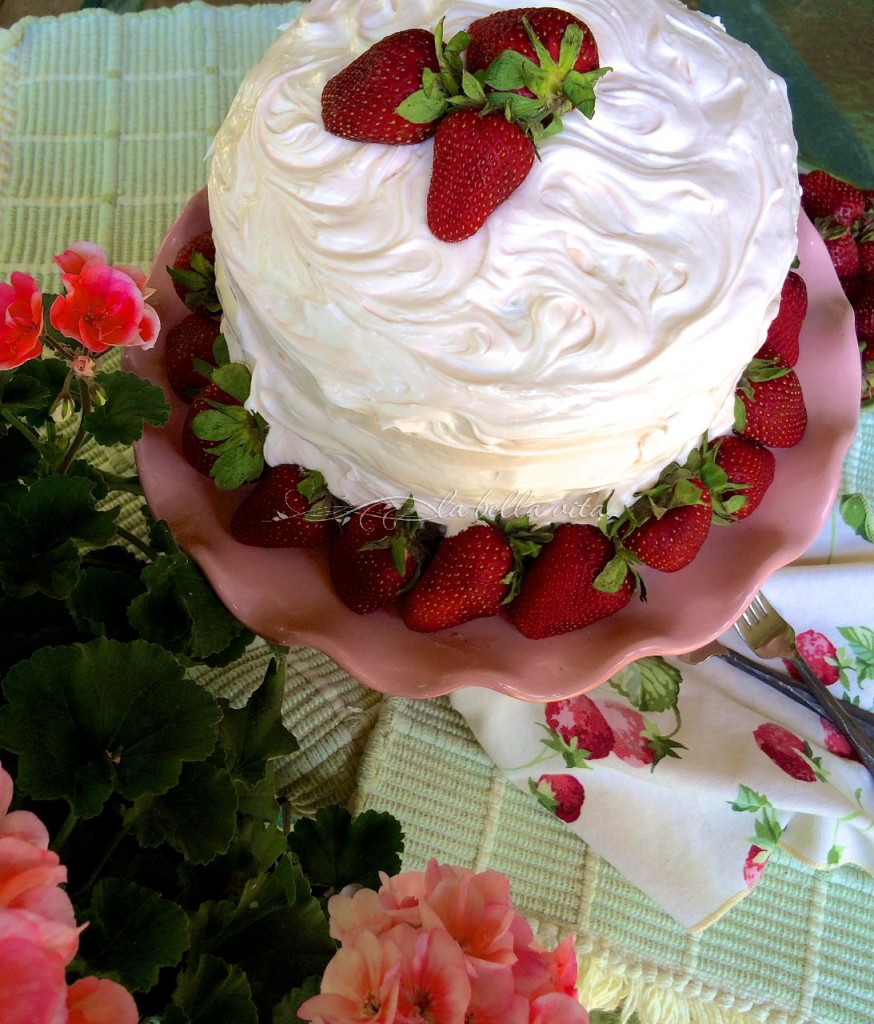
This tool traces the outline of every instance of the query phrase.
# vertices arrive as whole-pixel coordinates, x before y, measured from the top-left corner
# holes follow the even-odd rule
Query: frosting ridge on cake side
[[[328,134],[321,123],[320,95],[326,81],[374,42],[399,28],[433,27],[445,14],[447,36],[501,7],[485,0],[422,0],[402,5],[366,0],[313,0],[245,80],[214,143],[208,193],[225,327],[232,354],[253,367],[252,405],[268,420],[267,462],[296,463],[322,472],[332,493],[351,504],[414,497],[419,513],[456,531],[473,522],[477,513],[531,514],[534,520],[563,521],[592,514],[608,495],[616,511],[701,439],[730,429],[737,377],[761,345],[794,254],[799,195],[791,120],[784,87],[750,48],[727,37],[718,23],[669,0],[570,0],[562,6],[589,24],[609,73],[598,82],[595,117],[567,116],[562,134],[545,142],[531,175],[472,238],[450,245],[432,237],[424,220],[432,142],[409,147],[354,143]]]

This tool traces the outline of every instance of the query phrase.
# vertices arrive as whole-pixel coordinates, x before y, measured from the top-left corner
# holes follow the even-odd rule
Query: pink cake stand
[[[822,526],[837,492],[843,457],[858,427],[860,367],[852,313],[818,233],[803,216],[799,227],[800,271],[808,286],[809,310],[802,334],[798,371],[808,405],[809,427],[798,447],[776,452],[776,479],[760,507],[746,521],[713,530],[693,565],[675,574],[647,573],[648,601],[634,601],[619,614],[574,633],[539,641],[526,640],[503,618],[482,619],[431,635],[412,632],[389,610],[358,617],[333,595],[324,551],[261,549],[239,545],[228,532],[229,518],[245,492],[223,493],[189,466],[180,453],[179,438],[186,407],[172,395],[163,368],[163,335],[188,313],[176,295],[165,269],[183,243],[210,225],[205,189],[193,197],[163,240],[152,270],[153,301],[162,320],[162,337],[151,351],[127,350],[124,367],[163,387],[173,408],[170,422],[161,430],[149,428],[135,449],[140,478],[154,516],[167,521],[178,543],[198,563],[229,610],[257,634],[285,646],[310,646],[325,653],[362,684],[387,694],[428,698],[468,686],[482,686],[521,698],[542,701],[577,694],[598,686],[628,663],[643,656],[681,653],[702,646],[729,628],[768,576],[803,553]]]

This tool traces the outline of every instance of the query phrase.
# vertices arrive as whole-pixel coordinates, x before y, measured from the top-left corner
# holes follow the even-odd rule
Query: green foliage
[[[45,822],[68,875],[67,890],[84,931],[70,973],[113,978],[135,994],[140,1015],[167,1024],[271,1024],[292,1021],[335,951],[323,905],[311,890],[301,862],[319,866],[318,888],[328,876],[373,883],[379,869],[398,870],[401,834],[393,818],[370,814],[354,820],[343,810],[325,812],[332,827],[302,828],[292,847],[280,825],[274,761],[298,748],[281,721],[284,651],[271,661],[262,685],[243,708],[232,708],[186,675],[188,667],[226,665],[242,655],[254,637],[221,603],[197,565],[178,548],[166,523],[155,521],[145,506],[134,524],[120,525],[119,493],[140,493],[138,478],[108,472],[102,449],[137,442],[146,425],[161,427],[169,412],[162,390],[128,373],[82,370],[77,353],[48,326],[44,338],[58,353],[0,373],[0,608],[5,632],[0,657],[0,763],[14,778],[15,808],[33,811]],[[250,386],[243,367],[226,366],[216,372],[230,394],[242,398]]]
[[[682,678],[681,672],[664,659],[656,656],[642,658],[625,667],[610,680],[611,687],[626,698],[634,707],[643,712],[659,712],[676,707]]]
[[[400,870],[398,851],[403,843],[399,824],[389,815],[370,810],[354,818],[346,809],[338,807],[320,808],[314,820],[300,820],[289,838],[290,849],[297,854],[310,883],[329,892],[335,892],[354,882],[372,888],[379,888],[379,870],[393,874]]]

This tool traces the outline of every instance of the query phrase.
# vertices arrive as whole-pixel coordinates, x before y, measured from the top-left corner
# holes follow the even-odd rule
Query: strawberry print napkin
[[[588,694],[543,704],[525,702],[474,687],[452,695],[452,704],[466,719],[483,748],[514,784],[526,791],[679,922],[691,931],[705,928],[755,887],[776,847],[824,870],[851,863],[874,874],[874,782],[838,731],[827,721],[715,657],[693,666],[673,658],[640,659]],[[795,626],[800,647],[834,694],[874,710],[874,602],[870,601],[874,548],[849,529],[836,511],[804,557],[774,575],[762,589],[773,605]],[[745,650],[733,630],[722,638],[726,645]]]

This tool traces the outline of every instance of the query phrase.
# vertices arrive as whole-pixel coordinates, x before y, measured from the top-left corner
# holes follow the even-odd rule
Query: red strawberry
[[[327,131],[335,135],[356,141],[400,145],[417,143],[433,135],[437,127],[437,120],[414,124],[394,111],[408,97],[422,88],[422,80],[425,69],[435,72],[439,70],[434,34],[422,28],[400,31],[381,39],[327,82],[321,96],[322,118]]]
[[[804,280],[794,271],[790,271],[783,285],[778,312],[769,326],[765,342],[757,354],[759,358],[776,360],[781,366],[792,367],[796,364],[799,354],[799,335],[807,311],[808,303],[807,289]]]
[[[860,283],[858,290],[852,297],[851,302],[854,311],[856,332],[859,339],[874,337],[874,280]]]
[[[189,402],[210,382],[195,364],[196,360],[214,367],[219,364],[215,352],[215,342],[220,333],[220,323],[214,319],[193,312],[168,332],[165,339],[165,368],[171,388],[182,401]]]
[[[807,760],[809,748],[802,739],[781,725],[769,722],[761,725],[754,731],[753,736],[758,747],[764,753],[784,772],[799,781],[814,782],[817,777],[815,770]]]
[[[761,444],[748,438],[734,435],[728,435],[715,439],[711,444],[715,462],[725,473],[729,486],[719,492],[718,498],[714,502],[714,509],[727,507],[731,510],[725,514],[724,519],[738,521],[746,518],[757,508],[774,479],[776,460],[772,452]],[[736,510],[730,500],[738,495],[745,501]]]
[[[840,225],[831,219],[818,223],[820,232],[836,273],[845,289],[861,274],[861,262],[857,243],[850,229]]]
[[[181,447],[183,455],[190,465],[203,475],[210,476],[217,457],[209,452],[222,442],[201,439],[193,431],[193,421],[198,414],[212,408],[211,401],[230,406],[241,406],[243,403],[218,387],[215,383],[210,383],[197,396],[188,408],[181,432]]]
[[[838,666],[838,652],[830,640],[823,634],[813,630],[806,630],[797,634],[796,639],[796,646],[799,652],[824,685],[830,686],[838,682],[840,678],[840,670]],[[796,669],[787,658],[784,663],[788,673],[795,679],[801,679]]]
[[[167,268],[178,296],[191,309],[205,316],[220,313],[221,309],[215,288],[215,276],[214,267],[216,252],[211,230],[205,231],[192,238],[178,250],[171,267]]]
[[[334,588],[345,605],[358,614],[366,614],[391,604],[414,577],[418,569],[418,555],[415,536],[418,523],[410,501],[399,510],[388,504],[375,503],[356,509],[329,546],[329,569]]]
[[[566,745],[588,751],[588,760],[604,758],[613,750],[615,741],[613,731],[599,708],[591,699],[584,695],[579,695],[574,697],[548,702],[545,708],[545,720],[549,729],[558,735]]]
[[[585,798],[584,787],[575,777],[567,774],[544,774],[539,777],[536,783],[529,781],[529,787],[540,803],[561,820],[571,824],[579,818]]]
[[[802,207],[811,219],[831,217],[839,224],[849,226],[861,216],[865,208],[865,195],[861,190],[822,171],[817,170],[801,175],[799,179],[802,187]]]
[[[652,766],[654,760],[654,752],[644,733],[645,725],[644,719],[638,711],[626,704],[611,700],[605,700],[600,704],[603,714],[613,732],[615,740],[613,753],[630,766],[639,768]]]
[[[570,13],[554,8],[522,8],[499,11],[473,22],[468,29],[470,39],[465,54],[466,67],[471,73],[487,68],[504,50],[513,50],[524,55],[535,64],[539,63],[534,46],[523,24],[523,19],[527,20],[532,30],[555,62],[559,61],[562,40],[569,24],[576,24],[583,30],[583,43],[572,69],[583,74],[600,66],[597,45],[588,26]],[[524,89],[525,94],[531,95],[530,90]]]
[[[770,856],[771,852],[756,845],[752,845],[749,850],[746,858],[743,870],[743,877],[747,887],[752,887],[759,881],[765,866]]]
[[[709,533],[712,519],[712,501],[709,491],[700,480],[693,478],[687,481],[697,493],[697,498],[690,496],[692,503],[684,503],[670,506],[658,516],[654,515],[635,527],[623,537],[623,545],[642,563],[663,572],[674,572],[686,567],[695,558]]]
[[[534,162],[535,152],[533,143],[523,130],[500,113],[481,115],[469,107],[450,114],[441,120],[434,141],[433,166],[427,201],[427,220],[429,228],[438,239],[449,242],[460,241],[476,233],[493,211],[505,201],[526,178]]]
[[[230,522],[230,532],[238,542],[252,546],[272,548],[303,547],[316,546],[329,540],[335,524],[331,516],[332,503],[321,475],[296,465],[284,464],[272,468],[256,485],[235,511]]]
[[[589,524],[565,523],[556,527],[553,537],[527,569],[519,594],[509,606],[509,615],[518,631],[528,638],[536,639],[558,635],[575,630],[618,612],[629,603],[633,589],[632,575],[626,570],[618,589],[609,592],[597,589],[593,583],[615,557],[615,544],[597,527]]]
[[[428,567],[405,599],[402,614],[407,627],[417,631],[430,632],[458,625],[471,619],[496,615],[516,591],[523,556],[536,554],[547,535],[544,531],[529,527],[527,517],[514,520],[477,524],[443,540]]]
[[[874,279],[874,216],[856,236],[860,267],[860,276],[867,279]]]
[[[790,369],[783,375],[767,379],[756,380],[747,374],[737,390],[735,432],[771,448],[792,448],[801,441],[807,427],[807,412],[800,382],[794,370]]]

